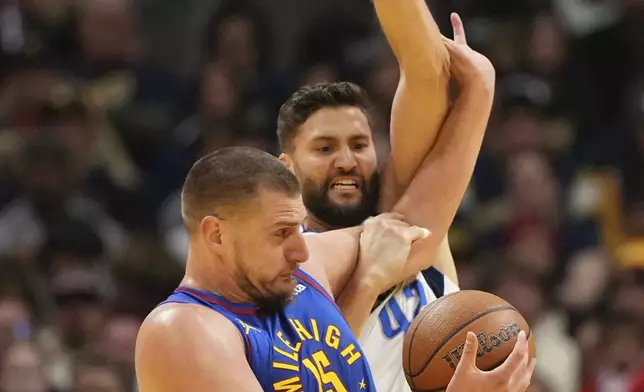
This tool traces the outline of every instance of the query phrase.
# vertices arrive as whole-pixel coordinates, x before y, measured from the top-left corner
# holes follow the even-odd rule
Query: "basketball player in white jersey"
[[[481,140],[491,108],[494,85],[494,70],[487,59],[467,47],[461,21],[456,15],[452,17],[455,40],[445,43],[423,0],[375,0],[374,4],[381,24],[400,65],[401,77],[392,110],[391,131],[391,154],[383,172],[379,177],[368,117],[367,97],[359,87],[349,83],[329,83],[300,89],[281,108],[278,121],[278,134],[283,152],[280,159],[293,169],[302,185],[303,196],[309,215],[303,227],[304,232],[318,232],[359,225],[379,210],[387,212],[410,184],[425,160],[437,162],[435,168],[425,164],[434,173],[422,176],[428,191],[423,207],[443,204],[448,197],[451,208],[437,210],[430,220],[413,221],[413,216],[406,217],[413,223],[431,229],[435,241],[442,241],[437,255],[436,244],[416,245],[415,251],[424,255],[416,258],[415,277],[401,277],[400,283],[384,293],[370,293],[356,272],[338,300],[369,361],[378,390],[396,392],[410,390],[405,380],[401,357],[404,335],[414,317],[432,301],[448,293],[458,290],[456,272],[447,241],[446,233],[469,181],[480,147],[470,149],[467,156],[444,157],[444,144],[453,143],[454,125],[445,120],[448,109],[448,85],[451,67],[461,87],[461,94],[479,93],[477,99],[457,103],[452,110],[486,114],[474,124],[464,124],[459,130],[475,140]]]

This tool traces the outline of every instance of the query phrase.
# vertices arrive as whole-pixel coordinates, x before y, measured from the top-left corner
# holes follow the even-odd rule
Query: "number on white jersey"
[[[395,338],[399,334],[404,333],[408,330],[413,319],[419,314],[420,310],[428,304],[428,299],[419,280],[416,280],[403,289],[404,299],[408,301],[413,299],[417,299],[417,305],[414,311],[412,318],[408,319],[405,315],[395,297],[390,296],[385,305],[379,312],[379,317],[383,333],[386,338],[391,339]]]

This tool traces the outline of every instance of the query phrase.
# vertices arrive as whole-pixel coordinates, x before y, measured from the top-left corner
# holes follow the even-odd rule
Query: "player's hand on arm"
[[[430,234],[429,230],[407,223],[402,215],[394,213],[385,213],[369,219],[363,225],[363,229],[360,239],[360,247],[358,264],[353,276],[362,282],[365,288],[369,287],[378,294],[382,293],[401,281],[400,276],[410,252],[412,243],[419,239],[427,238]]]
[[[452,107],[435,146],[425,159],[406,192],[396,204],[393,210],[407,216],[410,223],[428,228],[433,234],[428,239],[420,241],[413,247],[410,257],[408,277],[434,264],[438,250],[450,227],[470,181],[479,152],[492,108],[495,83],[495,69],[487,58],[468,47],[462,22],[454,13],[452,20],[455,40],[443,39],[451,57],[450,69],[459,86],[459,95]],[[436,190],[428,193],[428,188]]]
[[[412,243],[418,239],[425,238],[430,235],[429,230],[407,224],[401,215],[388,213],[369,219],[363,224],[363,231],[360,237],[359,259],[355,270],[349,282],[342,293],[337,302],[352,330],[358,336],[363,326],[366,321],[379,294],[401,282]]]
[[[262,388],[253,373],[245,357],[245,348],[238,330],[226,319],[217,313],[197,305],[178,304],[166,304],[152,312],[142,325],[137,338],[135,360],[137,380],[140,392],[179,392],[192,391],[196,392],[219,391],[261,392]]]
[[[454,375],[447,388],[446,392],[524,392],[529,386],[536,362],[536,358],[529,362],[528,343],[524,331],[521,331],[516,344],[512,352],[502,365],[491,371],[483,371],[478,369],[476,365],[478,342],[474,333],[468,333],[462,356],[458,364]]]

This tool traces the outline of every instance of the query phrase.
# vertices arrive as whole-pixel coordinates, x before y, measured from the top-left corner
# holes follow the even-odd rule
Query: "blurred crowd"
[[[168,295],[181,279],[187,243],[181,220],[178,193],[186,172],[198,156],[221,146],[246,144],[276,153],[275,119],[279,106],[297,86],[324,81],[351,80],[365,87],[374,102],[374,132],[380,155],[386,157],[389,111],[398,80],[398,66],[382,36],[369,1],[261,0],[5,0],[0,3],[0,313],[0,392],[135,392],[133,357],[137,330],[145,314]],[[497,99],[475,175],[449,236],[463,288],[490,290],[511,302],[524,314],[534,330],[539,360],[531,392],[644,392],[644,253],[637,238],[644,238],[644,2],[640,0],[428,0],[444,34],[449,35],[449,11],[462,14],[471,46],[490,57],[498,70]]]

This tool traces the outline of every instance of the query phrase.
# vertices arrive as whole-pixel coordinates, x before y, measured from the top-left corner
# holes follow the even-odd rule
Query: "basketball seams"
[[[512,305],[506,305],[489,309],[484,312],[477,315],[461,325],[452,332],[449,336],[445,338],[432,354],[432,355],[428,357],[419,371],[407,375],[413,378],[421,374],[426,368],[433,359],[444,346],[453,338],[465,328],[469,325],[481,318],[493,313],[500,311],[508,310],[512,310],[518,313],[518,312]],[[423,319],[429,315],[427,311],[418,324],[421,324]],[[412,338],[410,344],[410,348],[412,345],[414,336],[412,334]],[[411,372],[412,365],[410,361],[409,366]],[[414,335],[417,329],[418,328],[414,328]]]
[[[442,302],[437,300],[433,302],[428,305],[423,309],[423,313],[419,320],[418,316],[417,316],[411,329],[407,333],[407,334],[411,333],[409,340],[407,357],[408,361],[407,363],[411,366],[411,360],[413,343],[416,332],[423,321],[428,315],[430,310]],[[413,376],[409,375],[403,366],[404,374],[410,376],[408,379],[411,384],[410,386],[413,390],[414,384]],[[442,297],[441,299],[446,298],[457,293],[452,293]]]

